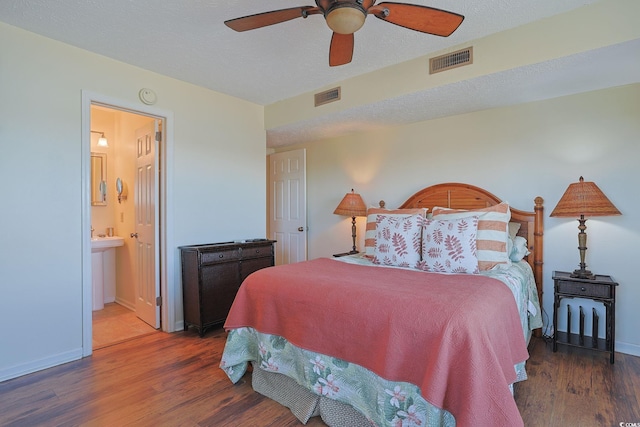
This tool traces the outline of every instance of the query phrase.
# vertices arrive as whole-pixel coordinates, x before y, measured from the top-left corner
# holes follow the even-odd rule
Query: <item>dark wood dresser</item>
[[[198,329],[200,336],[203,336],[207,328],[221,324],[225,321],[236,294],[243,280],[250,274],[260,269],[274,265],[274,240],[260,239],[254,239],[241,242],[225,242],[208,244],[185,246],[180,247],[181,252],[184,325],[186,331],[191,325]]]

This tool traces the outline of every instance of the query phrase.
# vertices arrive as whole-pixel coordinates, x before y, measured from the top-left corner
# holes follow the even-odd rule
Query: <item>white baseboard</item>
[[[640,345],[638,345],[616,341],[615,346],[615,351],[618,352],[626,354],[640,357]]]
[[[82,358],[82,347],[74,350],[62,353],[37,360],[13,366],[6,369],[0,370],[0,382],[49,368],[73,361],[78,360]]]
[[[116,297],[116,298],[115,302],[122,306],[135,312],[135,304],[133,304],[129,302]]]

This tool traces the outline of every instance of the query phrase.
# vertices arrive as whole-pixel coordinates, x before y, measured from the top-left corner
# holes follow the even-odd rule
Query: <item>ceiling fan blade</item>
[[[315,2],[318,7],[324,11],[328,10],[331,5],[333,2],[333,0],[316,0]]]
[[[391,23],[413,30],[435,35],[446,37],[453,33],[464,20],[464,16],[451,12],[424,6],[400,3],[384,2],[370,8],[368,13],[373,14],[378,18]]]
[[[354,34],[340,34],[334,32],[331,41],[329,56],[329,66],[337,66],[346,64],[351,62],[353,54],[354,44]]]
[[[271,11],[233,19],[224,22],[229,28],[240,32],[259,28],[283,22],[297,18],[305,17],[309,14],[322,13],[317,7],[307,6],[301,6],[303,7],[298,7]]]
[[[361,0],[361,5],[363,8],[363,9],[367,10],[371,7],[376,3],[376,0]]]

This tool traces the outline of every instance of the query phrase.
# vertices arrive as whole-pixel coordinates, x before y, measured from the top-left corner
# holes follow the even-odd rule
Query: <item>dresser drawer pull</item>
[[[224,258],[224,254],[219,254],[219,258]]]
[[[586,288],[585,287],[581,287],[581,291],[584,291],[582,292],[586,291]]]

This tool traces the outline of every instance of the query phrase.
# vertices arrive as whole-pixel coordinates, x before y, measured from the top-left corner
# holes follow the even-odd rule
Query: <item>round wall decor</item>
[[[157,100],[157,96],[155,92],[151,89],[146,88],[142,88],[139,92],[139,98],[144,104],[151,105],[155,104]]]

